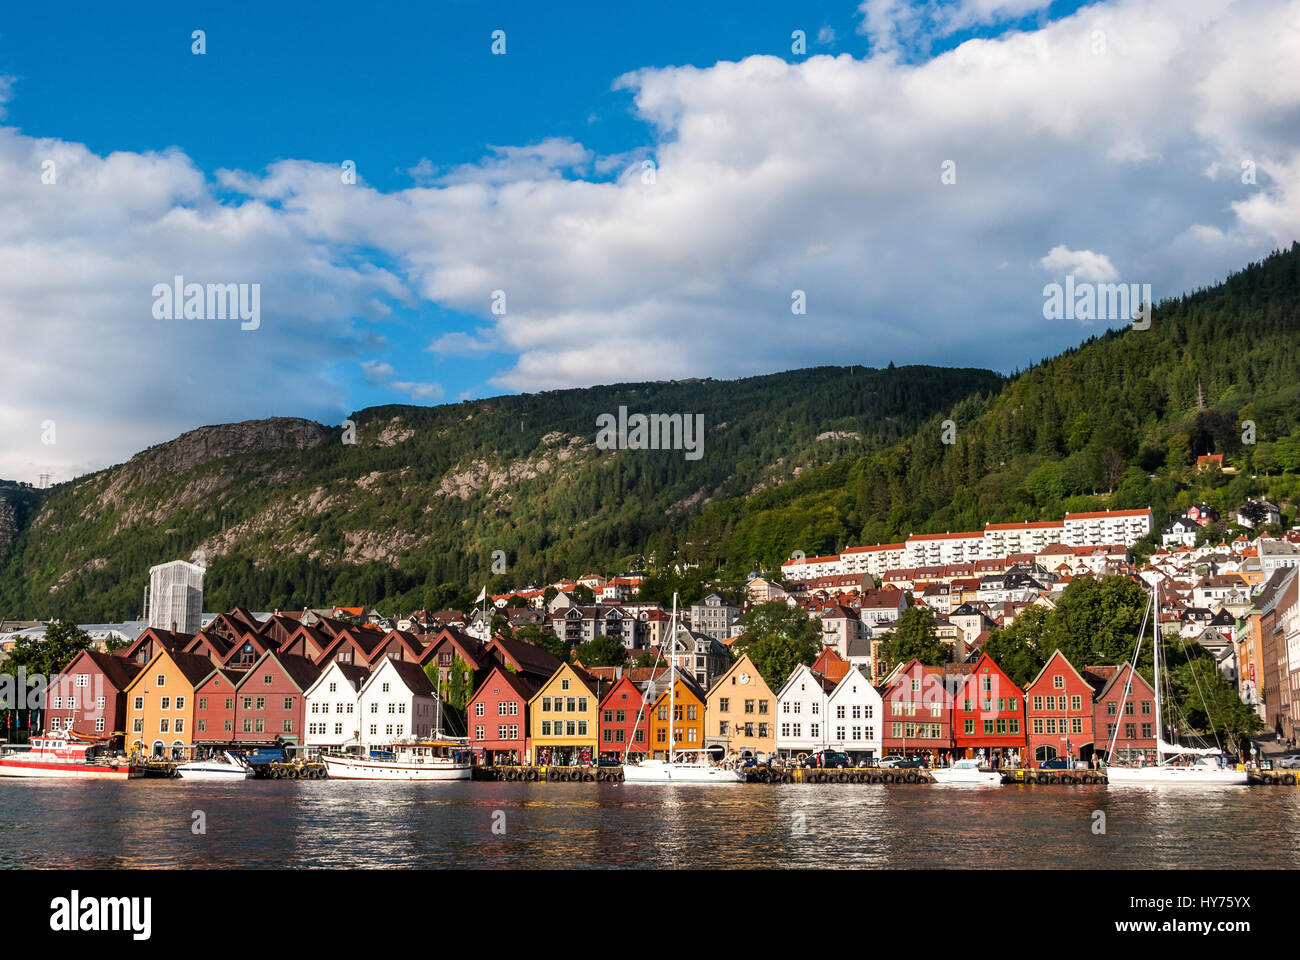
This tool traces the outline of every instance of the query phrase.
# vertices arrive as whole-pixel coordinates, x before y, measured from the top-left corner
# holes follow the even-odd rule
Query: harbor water
[[[0,868],[513,868],[970,868],[1235,869],[1300,867],[1300,788],[1004,787],[989,788],[857,785],[630,786],[625,784],[292,782],[256,780],[231,784],[154,780],[124,782],[0,780]]]

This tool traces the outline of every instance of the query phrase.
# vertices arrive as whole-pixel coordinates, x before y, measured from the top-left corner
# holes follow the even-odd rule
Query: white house
[[[845,752],[854,761],[863,758],[876,758],[882,756],[883,709],[881,695],[864,674],[856,669],[849,670],[826,698],[827,746]]]
[[[304,692],[304,700],[306,729],[303,740],[304,746],[336,748],[359,742],[359,692],[369,674],[363,667],[332,661],[311,686]]]
[[[799,665],[776,694],[777,718],[775,744],[778,755],[793,756],[822,749],[826,746],[825,713],[826,695],[831,684],[813,673],[807,665]]]
[[[362,745],[366,747],[384,746],[396,740],[432,736],[436,720],[437,697],[433,685],[421,666],[415,663],[385,659],[370,675],[360,689],[358,701]]]

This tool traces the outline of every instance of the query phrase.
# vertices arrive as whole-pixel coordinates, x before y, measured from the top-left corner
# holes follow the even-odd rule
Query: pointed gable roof
[[[82,660],[88,660],[94,664],[116,691],[120,692],[126,689],[142,669],[144,665],[119,656],[86,648],[80,651],[57,676],[61,677],[75,673],[74,667]]]
[[[1035,677],[1024,689],[1026,694],[1040,682],[1054,662],[1059,661],[1084,684],[1091,688],[1092,685],[1084,674],[1079,671],[1058,648],[1048,659]]]
[[[519,673],[544,680],[553,675],[561,662],[558,658],[536,645],[523,640],[497,635],[487,646],[485,653],[490,660],[502,666],[512,665]]]

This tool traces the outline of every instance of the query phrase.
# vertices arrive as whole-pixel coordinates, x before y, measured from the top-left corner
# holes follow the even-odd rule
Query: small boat
[[[135,775],[128,760],[123,757],[108,757],[100,755],[105,743],[93,740],[72,740],[62,736],[45,736],[31,740],[30,746],[6,746],[0,754],[0,777],[80,779],[112,779],[125,780]]]
[[[951,767],[933,768],[929,771],[937,784],[966,784],[997,785],[1001,784],[1001,775],[995,771],[981,769],[980,761],[976,759],[962,759],[956,761]]]
[[[176,772],[179,777],[187,780],[220,781],[242,780],[254,777],[254,770],[240,758],[227,751],[207,759],[187,762],[176,765]]]
[[[467,742],[453,739],[442,739],[393,743],[391,750],[371,749],[366,756],[358,753],[326,752],[320,755],[331,779],[410,781],[450,781],[471,779],[471,764],[457,755],[468,748]]]

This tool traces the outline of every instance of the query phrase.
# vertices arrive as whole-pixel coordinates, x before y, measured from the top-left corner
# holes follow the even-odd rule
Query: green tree
[[[55,621],[47,627],[43,639],[25,635],[18,639],[0,671],[16,676],[19,667],[24,667],[28,678],[39,674],[51,680],[70,663],[77,654],[91,645],[90,635],[68,621]]]
[[[627,663],[627,651],[621,642],[611,636],[603,635],[580,645],[577,649],[577,658],[585,667],[602,666],[621,666]]]
[[[935,620],[928,608],[910,607],[900,615],[892,632],[880,643],[879,654],[889,669],[917,658],[924,665],[937,666],[950,662],[953,648],[938,638]]]
[[[1055,609],[1045,618],[1038,654],[1044,663],[1058,648],[1077,669],[1087,664],[1120,664],[1132,656],[1149,598],[1143,587],[1128,577],[1114,576],[1101,578],[1082,577],[1072,581],[1063,593]]]
[[[780,601],[773,601],[755,606],[745,613],[739,626],[744,635],[734,643],[738,653],[746,653],[772,690],[776,692],[798,665],[811,665],[821,652],[823,646],[818,626],[801,607],[791,607]]]

